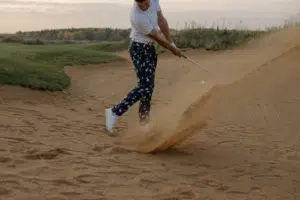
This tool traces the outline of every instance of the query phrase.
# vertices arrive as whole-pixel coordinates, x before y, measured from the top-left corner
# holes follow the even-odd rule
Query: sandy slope
[[[33,91],[17,87],[5,86],[0,87],[1,100],[0,133],[0,198],[5,200],[66,199],[94,200],[103,199],[156,199],[160,200],[191,199],[300,199],[300,135],[300,103],[300,57],[300,30],[287,30],[250,43],[244,48],[216,53],[189,50],[188,54],[210,70],[209,74],[189,62],[165,54],[160,58],[153,105],[155,119],[161,119],[154,123],[155,129],[161,136],[174,135],[178,124],[186,130],[180,133],[195,133],[177,148],[156,154],[144,154],[130,151],[120,148],[125,133],[130,136],[143,133],[127,127],[135,123],[137,107],[132,108],[119,122],[119,137],[109,137],[104,130],[104,123],[103,109],[121,99],[135,83],[134,74],[129,63],[117,63],[106,65],[68,68],[67,73],[71,75],[73,82],[70,95],[59,93],[52,94]],[[155,147],[169,146],[169,137],[154,137],[162,146],[152,140],[143,141],[143,147],[151,151]],[[201,98],[206,91],[210,91],[208,98],[204,102]],[[212,86],[220,84],[225,86],[210,90]],[[206,122],[206,127],[197,127],[202,122]],[[208,82],[203,85],[200,81],[204,79]],[[136,136],[131,142],[136,144]]]

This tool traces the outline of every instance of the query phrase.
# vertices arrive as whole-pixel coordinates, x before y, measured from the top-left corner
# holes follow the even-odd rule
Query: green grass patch
[[[70,83],[70,78],[63,72],[63,67],[66,66],[105,63],[120,60],[122,59],[110,53],[102,51],[98,51],[87,48],[88,44],[52,45],[28,45],[4,43],[0,43],[0,47],[3,53],[0,56],[0,84],[5,84],[20,85],[24,87],[28,87],[34,89],[54,91],[62,90],[68,87]]]
[[[116,52],[128,49],[128,47],[130,40],[123,40],[125,41],[111,42],[106,42],[98,43],[90,45],[87,46],[86,49],[99,51],[112,52]]]

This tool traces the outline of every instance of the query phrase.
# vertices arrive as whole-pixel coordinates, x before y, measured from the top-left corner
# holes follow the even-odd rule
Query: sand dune
[[[88,66],[84,68],[67,68],[66,72],[72,77],[71,94],[57,93],[44,93],[16,87],[6,86],[0,87],[1,100],[0,133],[0,199],[10,200],[37,199],[90,199],[156,199],[160,200],[183,199],[279,199],[300,199],[300,135],[300,89],[300,31],[296,29],[282,31],[252,42],[238,49],[215,53],[194,50],[186,52],[209,70],[206,74],[202,69],[184,60],[179,60],[170,55],[162,55],[159,62],[153,105],[153,122],[151,132],[144,133],[136,128],[135,123],[137,108],[136,106],[120,119],[117,137],[111,137],[104,132],[104,108],[116,102],[126,94],[135,84],[134,74],[129,63],[115,63],[98,66]],[[148,154],[138,152],[160,152]],[[205,85],[200,82],[206,80]]]

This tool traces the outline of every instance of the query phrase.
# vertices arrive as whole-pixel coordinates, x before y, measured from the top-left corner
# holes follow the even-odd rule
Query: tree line
[[[2,41],[7,42],[24,43],[22,44],[33,45],[61,43],[79,43],[89,41],[98,41],[121,42],[121,46],[129,41],[130,29],[95,28],[72,28],[70,29],[49,29],[37,31],[27,31],[25,32],[19,31],[12,35],[5,37]],[[249,39],[260,35],[263,31],[237,30],[230,30],[219,28],[202,28],[193,25],[182,30],[171,30],[171,34],[172,34],[177,46],[181,48],[204,48],[210,50],[219,50],[224,49],[241,44]],[[116,45],[120,45],[118,42]]]
[[[15,32],[17,33],[12,36],[18,39],[25,41],[23,40],[35,40],[37,39],[43,41],[49,41],[53,40],[64,41],[70,40],[71,41],[80,41],[84,40],[93,41],[121,41],[129,37],[130,31],[130,29],[123,29],[101,28],[71,28],[69,29],[48,29],[37,31],[21,31]]]

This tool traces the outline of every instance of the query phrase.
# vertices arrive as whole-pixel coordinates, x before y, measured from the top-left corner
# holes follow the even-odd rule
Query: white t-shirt
[[[159,29],[157,17],[157,12],[161,9],[160,7],[159,0],[150,0],[150,7],[145,11],[141,10],[136,3],[135,1],[134,3],[131,12],[130,16],[131,28],[130,38],[136,41],[143,42],[150,42],[153,40],[146,35],[151,32],[153,28]]]

